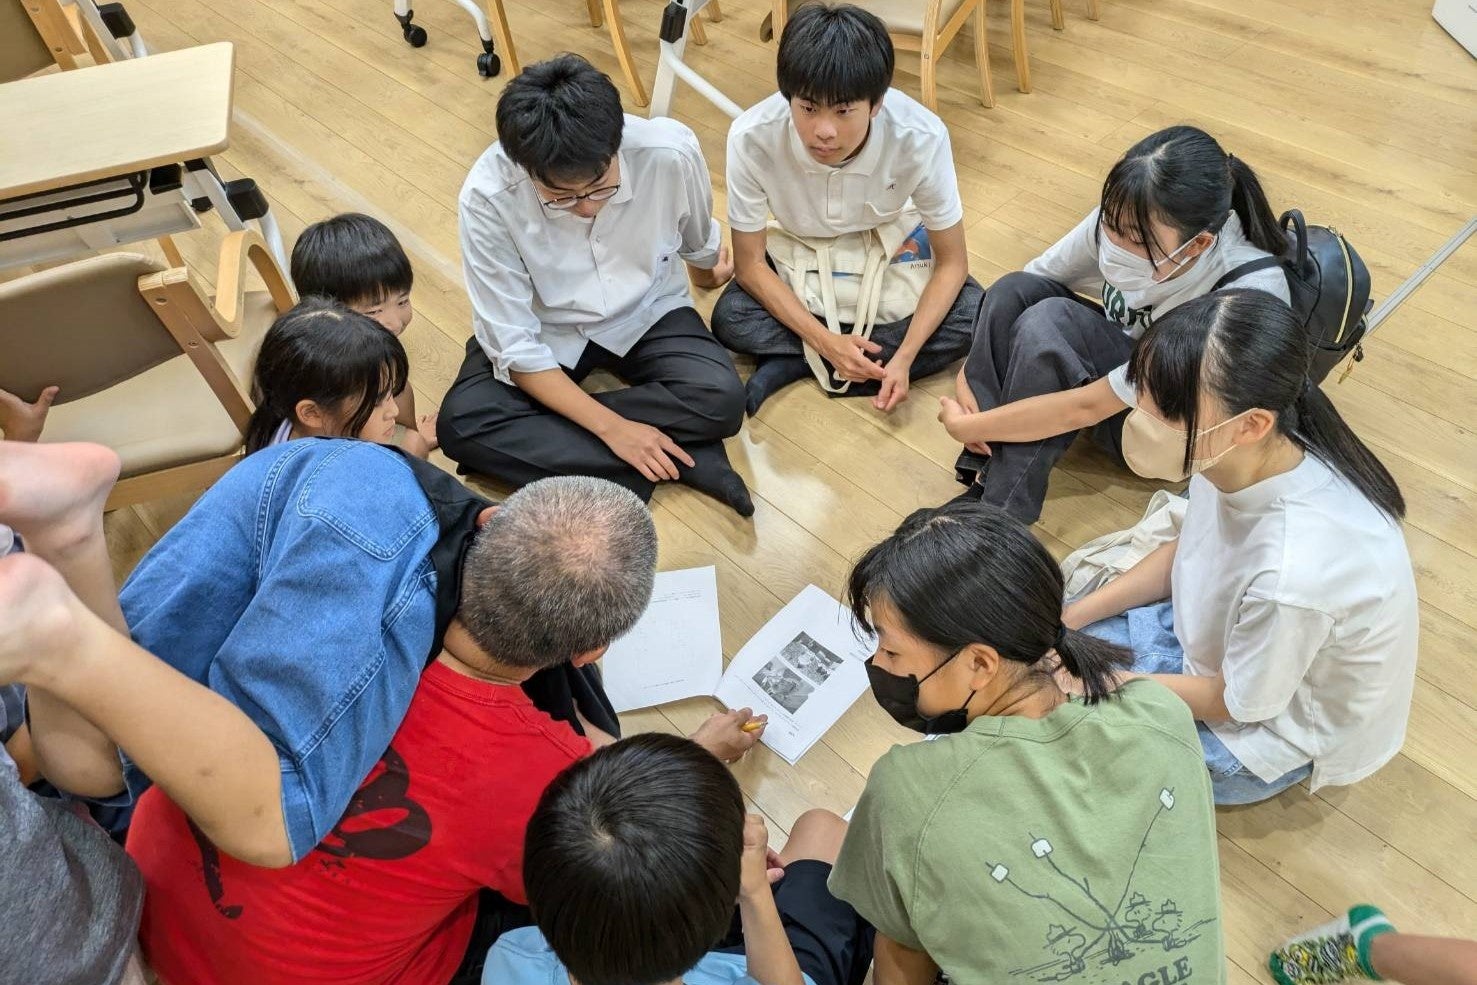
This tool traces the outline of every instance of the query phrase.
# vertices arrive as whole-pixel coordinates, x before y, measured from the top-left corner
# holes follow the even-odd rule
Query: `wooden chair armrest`
[[[248,229],[231,232],[222,242],[216,273],[215,313],[232,338],[239,332],[245,294],[245,282],[248,264],[261,276],[278,312],[285,312],[297,302],[296,292],[258,232]]]
[[[207,304],[196,278],[185,268],[178,267],[141,277],[138,282],[138,290],[176,341],[182,353],[188,357],[243,435],[253,409],[253,404],[243,382],[237,378],[214,343],[227,335],[234,336],[236,331],[225,332],[227,328],[240,328],[221,324],[218,313]],[[240,304],[238,299],[236,306],[239,314]]]

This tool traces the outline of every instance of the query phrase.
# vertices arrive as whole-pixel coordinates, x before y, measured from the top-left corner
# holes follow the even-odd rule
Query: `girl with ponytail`
[[[1191,475],[1188,507],[1178,539],[1154,551],[1126,573],[1065,609],[1064,622],[1134,649],[1136,671],[1150,673],[1181,696],[1197,720],[1218,803],[1248,803],[1267,798],[1311,775],[1312,787],[1352,783],[1376,771],[1397,753],[1405,735],[1415,672],[1419,612],[1411,563],[1399,524],[1405,505],[1394,479],[1307,376],[1311,356],[1304,332],[1288,308],[1258,290],[1227,290],[1187,303],[1154,324],[1140,341],[1127,372],[1137,402],[1124,427],[1123,452],[1130,467],[1146,477],[1177,481]]]
[[[858,625],[877,633],[878,647],[866,666],[876,701],[901,725],[946,740],[893,747],[873,766],[828,886],[877,929],[876,963],[906,981],[932,981],[940,967],[955,981],[1006,982],[1020,968],[1068,967],[1070,953],[1092,936],[1076,939],[1029,896],[1052,884],[1046,860],[1092,884],[1117,885],[1133,866],[1133,890],[1148,899],[1174,899],[1189,924],[1212,926],[1219,913],[1213,807],[1193,721],[1175,694],[1151,681],[1118,685],[1117,672],[1130,660],[1128,651],[1062,625],[1063,575],[1053,558],[1020,521],[989,505],[959,502],[911,514],[892,535],[863,555],[850,576],[849,602]],[[1157,980],[1157,968],[1183,960],[1196,969],[1222,967],[1221,934],[1210,932],[1153,939],[1122,934],[1111,946],[1114,981]],[[1068,698],[1053,675],[1059,666],[1086,694],[1080,701]],[[991,927],[988,946],[980,946],[980,927]]]
[[[1092,428],[1095,441],[1119,459],[1123,412],[1133,402],[1123,374],[1135,342],[1152,323],[1181,304],[1211,292],[1220,279],[1244,262],[1285,253],[1288,245],[1254,171],[1199,128],[1176,125],[1141,139],[1112,167],[1103,185],[1100,202],[1075,228],[1022,271],[1007,275],[990,286],[976,321],[971,352],[956,384],[957,400],[944,398],[939,420],[965,448],[956,465],[956,476],[969,487],[964,496],[997,504],[1028,524],[1039,517],[1051,469],[1082,429]],[[1234,286],[1260,289],[1288,305],[1290,295],[1284,270],[1274,267],[1250,272],[1232,282]]]

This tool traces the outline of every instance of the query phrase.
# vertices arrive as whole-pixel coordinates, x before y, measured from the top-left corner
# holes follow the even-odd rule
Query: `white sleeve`
[[[962,221],[964,215],[949,135],[945,130],[923,179],[911,196],[913,203],[921,215],[926,229],[933,231],[948,229]]]
[[[726,162],[726,188],[728,204],[728,222],[731,230],[739,232],[760,232],[766,229],[770,210],[768,196],[752,162],[745,153],[745,133],[735,133],[731,126],[727,143]]]
[[[1261,290],[1278,298],[1286,304],[1291,304],[1291,296],[1284,267],[1279,265],[1247,274],[1227,284],[1227,288],[1241,288]]]
[[[504,382],[511,382],[510,372],[531,373],[557,368],[559,364],[552,351],[540,338],[541,323],[532,308],[533,284],[521,256],[498,215],[490,210],[481,210],[464,199],[459,206],[460,238],[466,284],[473,311],[473,332],[494,368],[495,376]]]
[[[689,132],[679,158],[685,206],[679,229],[681,240],[678,254],[685,262],[701,269],[712,269],[718,261],[722,237],[720,226],[713,217],[713,201],[711,177],[696,137]]]
[[[1128,382],[1127,377],[1128,364],[1125,363],[1111,370],[1107,375],[1108,382],[1115,395],[1129,408],[1137,408],[1137,397],[1136,388]]]
[[[1221,664],[1225,685],[1224,701],[1233,719],[1245,723],[1264,721],[1282,714],[1294,697],[1314,659],[1331,634],[1334,621],[1330,615],[1313,609],[1247,596],[1242,603],[1235,626],[1231,630]]]
[[[1029,262],[1024,268],[1025,272],[1048,278],[1066,286],[1076,292],[1093,294],[1101,292],[1104,282],[1099,266],[1096,233],[1098,222],[1099,209],[1095,208],[1080,223],[1038,257]]]

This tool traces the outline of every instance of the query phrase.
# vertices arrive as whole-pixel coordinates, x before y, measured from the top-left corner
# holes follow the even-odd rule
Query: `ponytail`
[[[1088,703],[1095,703],[1113,692],[1115,668],[1130,664],[1129,651],[1062,627],[1064,581],[1060,567],[1024,524],[994,506],[973,502],[956,502],[914,512],[886,540],[867,551],[850,574],[847,599],[859,626],[871,632],[870,608],[882,600],[891,607],[911,634],[935,647],[942,657],[979,642],[991,647],[1005,660],[1014,662],[1045,678],[1051,674],[1047,656],[1055,649],[1066,671],[1084,681]]]
[[[1274,256],[1282,256],[1288,249],[1287,238],[1278,223],[1257,175],[1249,165],[1232,155],[1227,155],[1227,164],[1231,181],[1231,207],[1238,217],[1247,239],[1259,249]]]
[[[1132,655],[1130,650],[1107,642],[1089,634],[1063,627],[1057,638],[1056,651],[1064,669],[1083,684],[1085,703],[1091,705],[1111,696],[1117,688],[1116,670],[1131,665]]]
[[[1407,510],[1403,495],[1393,477],[1385,466],[1348,426],[1321,388],[1305,376],[1304,384],[1291,408],[1278,416],[1278,429],[1305,450],[1339,473],[1369,500],[1391,518],[1403,519]]]
[[[1231,288],[1207,294],[1177,307],[1154,323],[1136,345],[1128,367],[1128,382],[1149,395],[1167,421],[1185,426],[1187,469],[1195,456],[1194,437],[1203,428],[1196,413],[1201,392],[1213,394],[1230,417],[1258,408],[1274,412],[1278,432],[1334,470],[1391,518],[1402,519],[1406,506],[1395,480],[1375,455],[1356,436],[1321,389],[1308,376],[1313,351],[1305,330],[1286,303],[1268,293],[1253,289]]]
[[[1287,243],[1256,174],[1247,164],[1226,153],[1213,137],[1197,127],[1181,125],[1163,129],[1140,140],[1112,168],[1104,181],[1100,202],[1100,217],[1109,229],[1145,246],[1151,261],[1160,261],[1166,247],[1155,239],[1152,226],[1156,219],[1173,227],[1182,243],[1203,232],[1219,233],[1231,213],[1237,216],[1249,241],[1265,252],[1281,257],[1287,250]]]

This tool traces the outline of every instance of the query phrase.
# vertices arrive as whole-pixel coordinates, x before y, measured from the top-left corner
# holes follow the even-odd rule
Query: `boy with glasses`
[[[475,324],[461,371],[442,404],[438,428],[442,449],[465,470],[520,485],[551,475],[585,474],[618,482],[647,500],[659,481],[680,481],[713,496],[746,517],[754,511],[747,489],[728,461],[721,440],[736,433],[742,423],[744,392],[731,360],[694,308],[687,280],[706,290],[726,284],[733,268],[713,217],[710,175],[693,132],[675,120],[626,117],[612,81],[578,56],[564,55],[529,67],[503,90],[497,108],[498,141],[474,164],[460,196],[461,248]],[[606,369],[630,385],[623,389],[591,395],[579,384],[596,369]]]

